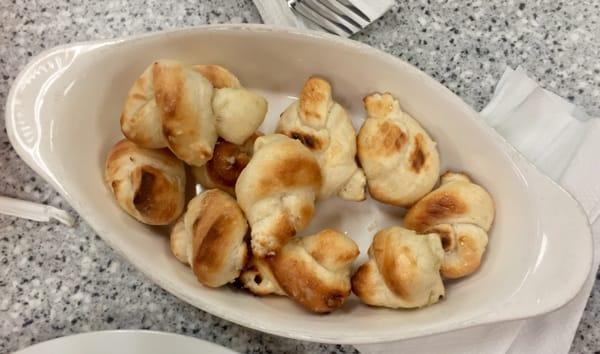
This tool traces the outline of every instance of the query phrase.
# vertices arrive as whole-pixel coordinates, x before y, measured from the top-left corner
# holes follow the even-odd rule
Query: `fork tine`
[[[350,10],[356,14],[369,23],[373,22],[373,20],[368,17],[362,10],[358,8],[349,0],[331,0],[336,2]]]
[[[312,10],[306,7],[302,4],[296,1],[292,1],[288,3],[291,9],[304,18],[317,26],[322,29],[331,34],[343,36],[347,34],[342,30],[330,24]]]
[[[359,24],[358,26],[346,20],[341,16],[337,13],[328,7],[323,5],[321,1],[311,0],[303,0],[298,1],[308,7],[316,13],[334,25],[350,35],[357,32],[363,28]]]
[[[361,17],[357,15],[344,6],[339,3],[335,1],[327,0],[320,0],[319,3],[333,12],[349,23],[356,27],[361,29],[367,26],[369,23],[367,22]]]
[[[356,32],[349,28],[345,25],[335,20],[333,16],[325,16],[325,11],[329,15],[331,15],[331,11],[327,9],[326,10],[318,10],[308,4],[304,1],[296,1],[292,4],[291,8],[308,20],[331,33],[342,36],[349,36]]]

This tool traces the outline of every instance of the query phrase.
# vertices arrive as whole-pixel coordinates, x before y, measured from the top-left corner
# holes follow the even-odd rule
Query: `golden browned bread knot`
[[[477,184],[472,183],[467,175],[448,172],[442,176],[441,185],[418,202],[409,210],[404,220],[405,226],[418,232],[436,233],[440,235],[445,254],[444,261],[441,268],[442,276],[449,278],[459,278],[473,273],[480,265],[482,256],[486,248],[488,240],[488,233],[494,218],[494,203],[488,192]]]
[[[130,140],[143,147],[150,148],[158,148],[169,147],[178,158],[193,166],[201,166],[212,157],[213,148],[218,136],[239,146],[252,135],[265,118],[267,110],[267,101],[262,97],[242,87],[236,77],[226,69],[215,65],[197,65],[190,68],[175,60],[158,60],[148,67],[130,89],[120,120],[122,133]]]
[[[316,234],[290,240],[275,256],[264,259],[255,259],[251,267],[244,272],[241,277],[242,283],[252,292],[258,295],[279,294],[285,294],[313,312],[324,313],[330,312],[342,306],[351,292],[350,275],[351,264],[359,254],[359,249],[353,240],[338,232],[330,229],[326,229]]]
[[[290,105],[282,114],[278,125],[277,131],[299,141],[312,151],[320,166],[323,178],[323,183],[319,193],[319,199],[325,199],[335,194],[348,200],[360,201],[365,199],[366,178],[363,171],[358,167],[355,159],[356,151],[356,133],[344,108],[332,99],[332,90],[330,85],[326,80],[316,77],[311,77],[305,84],[298,100]]]
[[[212,105],[215,115],[217,132],[220,137],[227,141],[237,145],[241,145],[250,138],[262,123],[267,114],[268,104],[266,99],[251,91],[242,87],[237,77],[225,68],[215,65],[194,65],[193,69],[205,76],[212,84],[215,88],[215,93],[212,101]]]
[[[214,144],[217,138],[217,134],[212,106],[213,88],[210,82],[200,74],[186,67],[182,63],[171,60],[158,60],[149,66],[136,81],[130,90],[121,117],[121,128],[124,135],[133,142],[145,148],[158,148],[169,147],[177,157],[191,165],[201,166],[211,158]]]
[[[239,176],[236,185],[235,190],[238,201],[248,220],[251,228],[251,242],[253,254],[258,257],[264,257],[275,254],[283,245],[299,231],[305,228],[313,217],[315,198],[321,186],[321,175],[319,165],[310,151],[299,142],[279,134],[272,134],[260,137],[255,141],[253,157]]]
[[[419,235],[413,231],[398,227],[392,227],[379,231],[375,236],[368,252],[370,259],[359,268],[352,278],[352,288],[356,295],[366,304],[392,308],[413,308],[426,306],[438,302],[445,292],[439,271],[443,257],[443,251],[439,237],[435,234]]]
[[[206,189],[217,188],[235,196],[235,185],[240,174],[252,157],[254,142],[262,134],[258,132],[249,137],[242,145],[236,145],[219,138],[215,146],[213,157],[204,166],[192,168],[192,172],[196,180]]]
[[[190,201],[184,216],[174,227],[171,233],[171,248],[174,255],[184,263],[190,265],[199,282],[210,287],[219,287],[235,280],[246,264],[248,251],[245,239],[247,231],[247,223],[241,210],[234,199],[227,193],[214,189],[203,192]]]
[[[372,197],[384,203],[401,206],[409,206],[421,198],[433,188],[438,178],[439,172],[439,157],[436,145],[418,122],[409,115],[402,111],[397,100],[389,93],[381,94],[377,93],[366,97],[363,102],[368,115],[358,134],[358,156],[367,178],[368,189]]]
[[[174,221],[182,212],[185,201],[185,188],[186,178],[184,166],[171,152],[165,149],[156,150],[142,148],[127,140],[121,140],[111,149],[106,160],[105,171],[105,179],[120,207],[139,221],[151,225],[165,225]]]

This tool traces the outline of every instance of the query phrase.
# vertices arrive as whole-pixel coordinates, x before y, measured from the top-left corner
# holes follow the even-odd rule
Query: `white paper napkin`
[[[307,28],[315,30],[321,30],[317,26],[301,17],[294,14],[287,4],[287,0],[254,0],[254,3],[258,10],[264,23],[273,25],[303,28]],[[374,20],[380,17],[394,4],[395,0],[352,0],[352,3],[363,11],[369,18]]]
[[[527,320],[484,326],[410,340],[389,343],[354,346],[364,354],[387,353],[496,353],[500,354],[535,353],[564,353],[568,352],[594,282],[600,259],[600,139],[600,119],[592,119],[581,112],[574,105],[554,94],[543,89],[520,68],[513,70],[508,68],[502,77],[490,102],[481,112],[482,118],[492,126],[531,161],[565,188],[580,202],[588,216],[594,237],[594,265],[586,283],[576,298],[564,307],[552,313]]]

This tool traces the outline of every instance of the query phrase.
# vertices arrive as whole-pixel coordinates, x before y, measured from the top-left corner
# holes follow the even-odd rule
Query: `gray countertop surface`
[[[193,308],[155,285],[110,248],[80,218],[73,229],[54,223],[39,223],[0,216],[0,353],[8,352],[59,336],[88,331],[124,328],[140,328],[180,333],[205,339],[241,352],[270,352],[343,353],[356,351],[351,346],[323,345],[280,338],[241,327]],[[397,1],[393,9],[355,38],[406,60],[440,81],[478,110],[485,105],[505,68],[522,66],[545,87],[570,100],[592,115],[600,116],[600,2],[596,0],[568,1],[407,1]],[[111,0],[92,2],[77,0],[44,0],[28,1],[2,0],[0,6],[0,119],[4,120],[4,108],[9,88],[16,76],[32,57],[44,50],[65,43],[122,36],[210,23],[261,22],[251,0],[200,1]],[[0,133],[0,194],[46,203],[72,210],[58,194],[18,158],[3,129]],[[570,351],[575,353],[600,351],[600,287],[596,283]]]

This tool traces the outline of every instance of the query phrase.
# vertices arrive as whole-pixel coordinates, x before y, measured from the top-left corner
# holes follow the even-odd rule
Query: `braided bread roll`
[[[313,152],[320,166],[323,177],[323,183],[319,193],[319,199],[325,199],[335,194],[347,200],[360,201],[365,199],[366,178],[363,171],[358,167],[355,159],[356,151],[356,133],[344,108],[332,99],[332,88],[326,80],[316,77],[311,77],[305,84],[298,100],[290,105],[282,114],[277,128],[278,132],[300,141]]]
[[[247,262],[248,252],[245,237],[248,229],[246,221],[241,210],[234,199],[226,193],[213,188],[198,195],[189,202],[187,210],[183,218],[179,220],[172,230],[170,243],[172,251],[176,258],[191,267],[199,282],[210,287],[219,287],[233,281],[237,278]]]
[[[214,145],[217,139],[217,133],[212,106],[213,88],[211,84],[204,76],[184,66],[179,62],[171,60],[158,60],[148,67],[130,89],[120,120],[123,134],[131,141],[142,147],[149,148],[158,148],[169,147],[176,156],[190,165],[201,166],[211,158]]]
[[[429,305],[438,302],[445,292],[441,277],[439,272],[443,257],[443,251],[439,237],[435,234],[418,235],[413,231],[398,227],[390,227],[376,233],[368,252],[370,259],[359,268],[352,278],[352,290],[365,304],[393,308],[415,308]]]
[[[127,140],[121,140],[111,149],[106,160],[105,169],[105,179],[120,207],[140,222],[152,225],[163,225],[170,224],[182,213],[185,202],[185,189],[186,177],[184,165],[169,151],[165,149],[156,150],[142,148]]]
[[[368,189],[372,197],[384,203],[401,206],[409,206],[421,198],[433,188],[438,178],[439,172],[439,156],[435,144],[424,129],[409,115],[402,111],[397,100],[388,93],[382,94],[377,93],[366,97],[364,103],[368,116],[358,134],[358,156],[367,178]]]
[[[239,176],[235,188],[237,199],[249,222],[251,229],[251,243],[253,254],[258,257],[273,255],[297,233],[305,228],[313,217],[315,198],[321,186],[322,179],[319,165],[310,151],[299,142],[279,134],[273,134],[260,137],[255,141],[253,157]]]
[[[254,266],[242,274],[241,279],[244,286],[257,295],[278,294],[284,293],[309,310],[320,313],[327,313],[341,307],[351,292],[350,275],[350,266],[359,254],[359,249],[353,240],[338,232],[330,229],[326,229],[314,235],[292,239],[274,256],[254,261]]]
[[[254,142],[262,134],[257,132],[250,137],[241,145],[236,145],[219,138],[215,146],[213,156],[206,164],[200,167],[192,166],[192,172],[196,180],[206,189],[210,189],[217,188],[226,192],[235,197],[235,185],[241,172],[246,166],[252,157]]]
[[[241,145],[252,136],[265,119],[268,107],[266,99],[253,92],[242,87],[238,79],[231,72],[224,68],[216,65],[194,65],[193,69],[205,76],[212,84],[215,88],[215,92],[212,101],[212,105],[215,116],[217,133],[223,139],[236,145]]]
[[[404,220],[405,227],[421,232],[436,233],[440,235],[445,254],[441,269],[442,275],[447,278],[458,278],[466,276],[472,273],[479,267],[488,242],[488,234],[494,218],[494,203],[488,192],[480,186],[471,182],[467,175],[459,173],[446,172],[442,177],[441,185],[418,202],[408,211]]]

